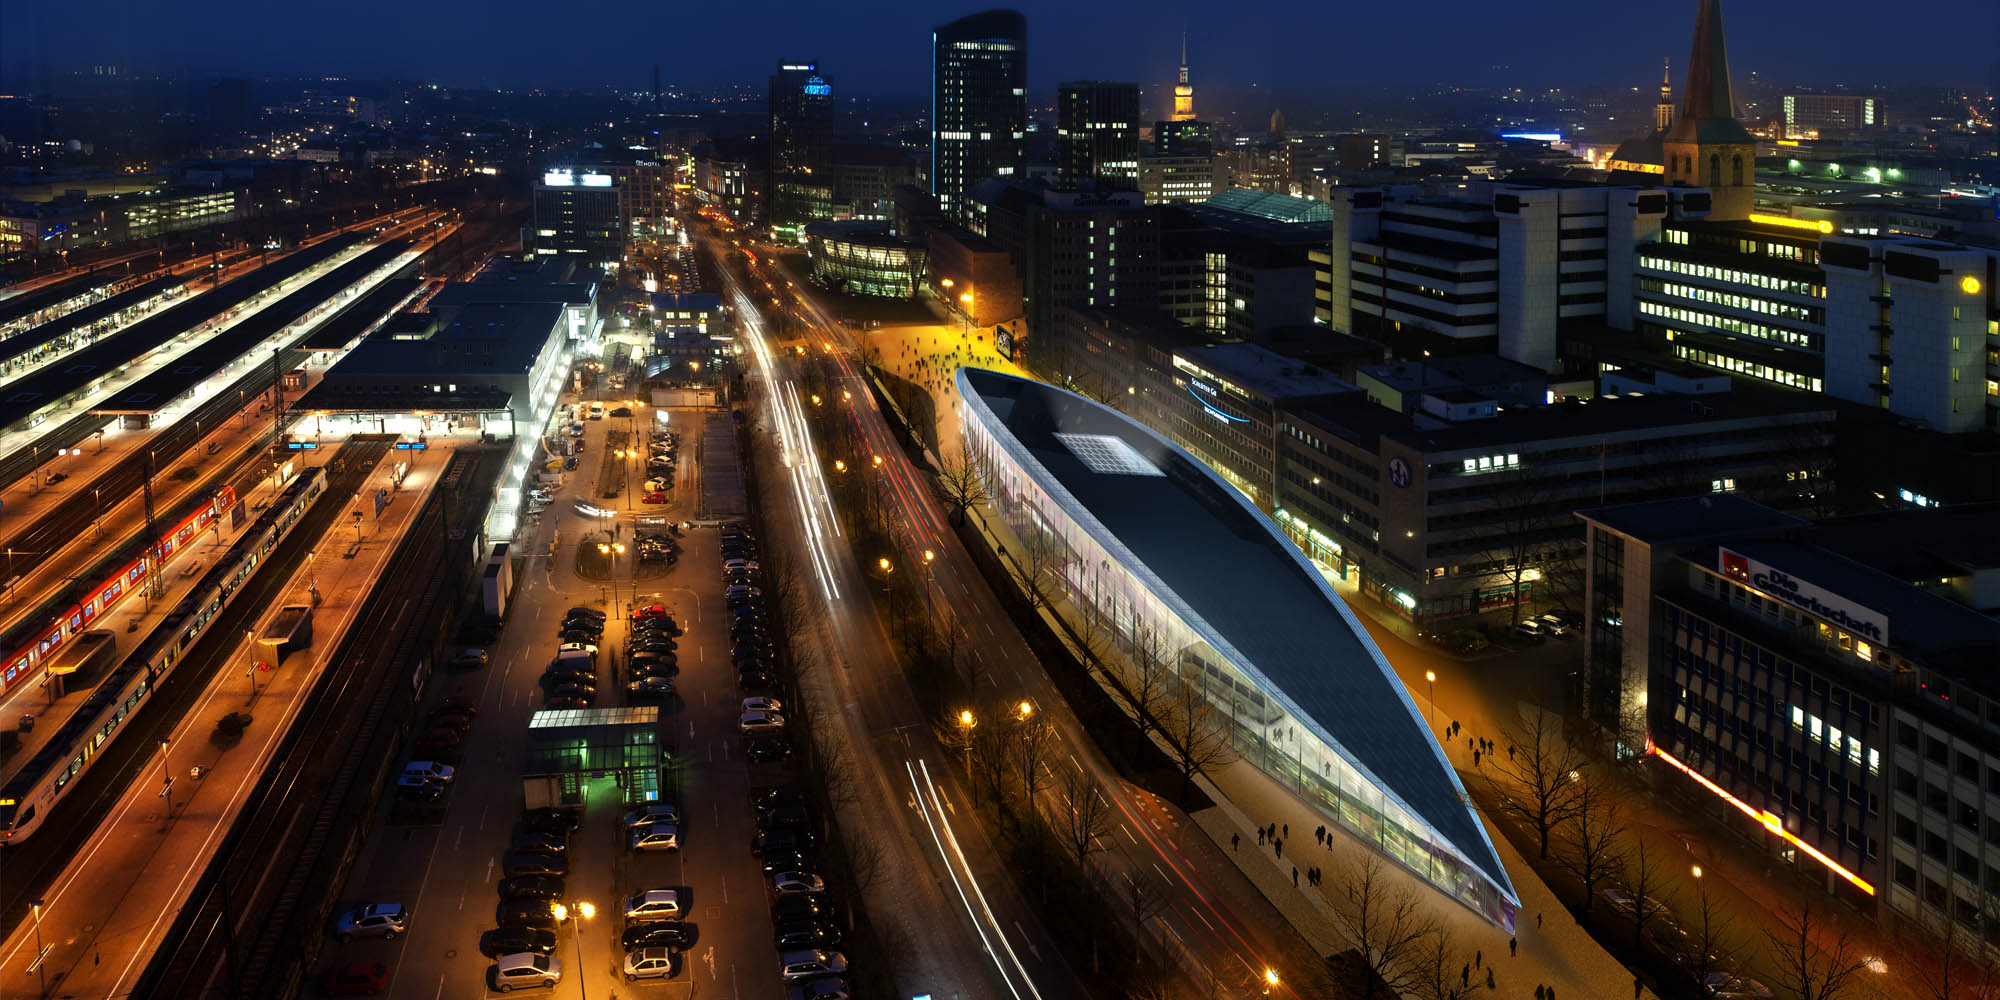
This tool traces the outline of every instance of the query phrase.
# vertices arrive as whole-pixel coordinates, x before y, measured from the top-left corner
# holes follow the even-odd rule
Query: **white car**
[[[583,642],[568,642],[560,645],[558,652],[583,652],[595,657],[600,649],[595,644]]]
[[[641,852],[656,851],[677,852],[679,847],[676,825],[656,823],[651,825],[632,829],[630,836],[630,845],[632,850]]]
[[[789,895],[814,894],[824,892],[824,883],[822,878],[814,874],[802,872],[781,872],[774,875],[772,885],[774,894],[782,896]]]
[[[630,922],[677,919],[682,911],[677,891],[669,889],[652,889],[637,892],[630,895],[625,903],[624,916]]]
[[[776,713],[782,711],[782,704],[778,699],[762,696],[756,696],[743,699],[741,710],[746,713]]]
[[[673,952],[665,946],[632,950],[626,953],[623,965],[624,975],[628,983],[650,978],[670,978],[673,973]]]
[[[751,711],[741,714],[739,721],[740,731],[746,735],[767,735],[781,732],[785,724],[783,717],[775,712]]]
[[[421,777],[449,784],[455,779],[455,768],[438,762],[430,761],[412,761],[405,765],[403,773],[405,777]]]
[[[495,990],[504,993],[521,988],[539,987],[552,989],[561,981],[563,969],[559,961],[552,956],[524,952],[497,957],[491,974]]]
[[[647,480],[644,485],[645,490],[652,492],[664,491],[672,485],[672,481],[668,479],[655,477]]]
[[[625,825],[629,828],[638,828],[659,824],[678,825],[678,808],[673,804],[657,802],[627,810],[624,816]]]

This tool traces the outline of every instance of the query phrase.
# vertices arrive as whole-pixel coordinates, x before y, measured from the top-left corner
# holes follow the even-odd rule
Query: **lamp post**
[[[170,771],[168,756],[168,748],[171,740],[162,736],[158,741],[162,771],[163,786],[160,795],[166,802],[165,814],[167,819],[171,819],[171,791],[172,779]]]
[[[965,764],[969,782],[972,774],[971,752],[972,746],[972,734],[977,725],[977,718],[971,710],[967,709],[959,713],[957,721],[961,731],[961,737],[964,748]]]
[[[575,967],[579,988],[579,995],[587,1000],[587,978],[584,972],[584,963],[582,953],[580,924],[582,920],[593,918],[595,913],[595,905],[587,901],[579,901],[572,906],[558,903],[553,906],[554,915],[559,922],[568,921],[572,928],[575,947]],[[570,919],[573,913],[575,919]]]
[[[615,569],[618,555],[623,554],[626,550],[626,545],[621,542],[611,542],[597,544],[598,551],[607,558],[607,574],[611,584],[612,603],[615,610],[617,600]]]
[[[1436,675],[1435,671],[1427,670],[1424,675],[1429,687],[1428,699],[1430,712],[1430,723],[1435,734],[1437,729],[1435,719],[1436,714],[1435,697],[1435,691]]]
[[[250,703],[254,704],[256,697],[260,693],[257,680],[259,662],[257,654],[254,630],[245,629],[245,638],[249,660],[245,675],[251,680],[252,688]]]
[[[926,576],[925,595],[927,610],[935,616],[935,599],[933,593],[935,582],[933,568],[936,555],[935,551],[927,548],[923,550],[921,554]]]
[[[45,903],[44,899],[37,898],[31,902],[37,953],[33,964],[39,976],[41,993],[45,998],[48,994],[46,972],[43,959],[47,956],[40,930],[40,915]]]

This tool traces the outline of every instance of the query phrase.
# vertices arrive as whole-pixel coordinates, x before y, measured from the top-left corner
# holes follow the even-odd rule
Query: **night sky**
[[[337,4],[274,4],[266,0],[204,0],[200,4],[11,2],[0,4],[0,74],[16,79],[31,68],[42,37],[52,72],[102,63],[192,76],[329,74],[363,78],[409,78],[466,86],[649,86],[653,62],[668,83],[692,86],[760,81],[779,57],[817,59],[843,94],[916,98],[928,94],[928,33],[934,25],[980,8],[890,0],[559,3],[500,0],[460,3],[359,0]],[[1662,56],[1674,58],[1677,81],[1689,47],[1695,0],[1634,4],[1553,0],[1415,5],[1286,0],[1245,3],[1160,3],[1155,0],[1032,1],[1015,5],[1029,17],[1032,90],[1046,94],[1060,80],[1093,77],[1163,84],[1172,78],[1181,27],[1189,28],[1196,84],[1227,92],[1258,86],[1293,92],[1372,84],[1636,85],[1649,83]],[[1734,69],[1774,81],[1983,85],[2000,48],[2000,2],[1895,8],[1876,0],[1730,0],[1724,8]]]

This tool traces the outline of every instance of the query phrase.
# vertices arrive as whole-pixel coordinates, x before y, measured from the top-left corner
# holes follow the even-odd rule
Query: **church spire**
[[[1736,114],[1731,86],[1720,4],[1720,0],[1700,0],[1681,114],[1682,118],[1735,120]]]
[[[1663,57],[1663,76],[1656,108],[1656,128],[1663,132],[1671,126],[1675,116],[1675,106],[1672,95],[1670,63],[1670,59]]]
[[[1182,34],[1180,62],[1177,82],[1174,88],[1172,121],[1186,121],[1195,119],[1193,102],[1194,98],[1194,89],[1191,84],[1187,53],[1187,36],[1185,29]]]

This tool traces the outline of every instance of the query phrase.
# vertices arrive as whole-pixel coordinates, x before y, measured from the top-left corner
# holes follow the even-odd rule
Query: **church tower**
[[[1669,184],[1709,188],[1714,196],[1709,218],[1717,220],[1744,220],[1754,205],[1755,138],[1736,120],[1719,0],[1700,0],[1695,32],[1680,111],[1663,138],[1665,177]]]
[[[1663,76],[1656,111],[1656,122],[1655,127],[1663,133],[1670,128],[1675,116],[1675,111],[1670,80],[1670,60],[1663,60]]]
[[[1172,121],[1190,121],[1195,119],[1194,102],[1194,89],[1191,85],[1187,54],[1187,43],[1185,30],[1182,39],[1182,47],[1178,78],[1174,89]]]

